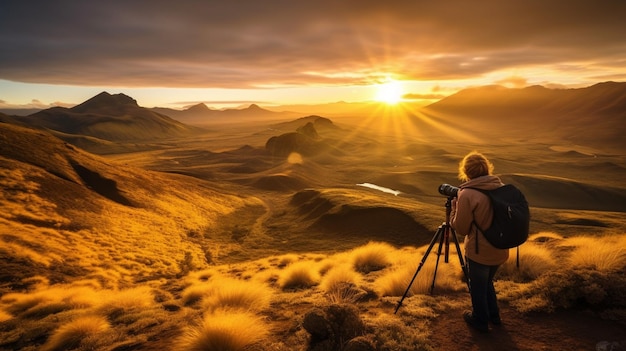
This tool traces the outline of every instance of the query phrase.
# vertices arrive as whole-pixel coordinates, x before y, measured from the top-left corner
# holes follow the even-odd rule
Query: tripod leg
[[[457,236],[453,228],[449,228],[451,229],[451,233],[457,252],[461,267],[467,283],[468,291],[471,291],[469,278],[468,269],[467,271],[468,268],[462,254]]]
[[[403,301],[407,296],[414,281],[422,268],[432,249],[438,238],[443,238],[443,228],[441,225],[437,230],[430,243],[425,253],[420,262],[416,271],[413,276],[404,293],[400,300],[399,300],[395,309],[394,314],[397,312],[402,305]],[[441,251],[441,245],[440,243],[439,251]]]
[[[439,242],[435,268],[433,275],[433,277],[430,289],[430,294],[432,294],[434,290],[435,282],[439,263],[442,252],[443,244],[444,246],[446,226],[445,224],[440,227],[441,231],[441,236]]]

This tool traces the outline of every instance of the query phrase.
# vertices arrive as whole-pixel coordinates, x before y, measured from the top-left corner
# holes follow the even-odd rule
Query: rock
[[[313,340],[324,340],[329,338],[331,332],[331,328],[329,323],[326,318],[325,314],[322,310],[318,309],[314,309],[306,313],[304,317],[303,324],[303,328],[312,335]]]
[[[601,341],[596,344],[596,351],[622,351],[626,350],[626,345],[621,345],[623,344],[619,342]]]
[[[368,337],[364,336],[359,336],[348,341],[343,351],[376,351],[376,348],[374,344]]]

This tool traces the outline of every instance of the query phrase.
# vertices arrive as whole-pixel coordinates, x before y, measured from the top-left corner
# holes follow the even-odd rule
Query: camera
[[[459,189],[458,187],[453,186],[449,184],[441,184],[438,189],[439,193],[446,196],[451,197],[457,197]]]

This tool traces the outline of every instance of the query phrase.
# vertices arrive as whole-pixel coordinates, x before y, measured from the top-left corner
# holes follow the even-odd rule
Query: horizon
[[[259,5],[256,1],[231,4],[194,2],[178,5],[158,1],[124,4],[123,12],[116,1],[95,4],[67,3],[57,6],[52,4],[4,3],[0,5],[0,46],[11,48],[0,53],[0,109],[28,109],[76,105],[103,91],[131,96],[142,106],[180,109],[200,102],[214,109],[233,108],[254,104],[266,107],[288,105],[316,105],[340,102],[357,103],[374,101],[390,103],[407,102],[426,105],[466,88],[496,84],[512,88],[540,85],[550,88],[581,88],[602,81],[626,81],[626,44],[621,37],[626,25],[622,19],[626,4],[617,2],[573,4],[564,0],[547,4],[537,1],[518,3],[487,2],[471,4],[455,0],[443,4],[396,1],[392,3],[364,2],[280,3]]]

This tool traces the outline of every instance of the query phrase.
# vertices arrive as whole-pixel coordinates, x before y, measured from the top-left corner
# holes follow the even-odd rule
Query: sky
[[[554,88],[582,87],[605,81],[626,81],[626,0],[482,0],[478,1],[456,0],[345,0],[239,0],[227,1],[205,0],[118,0],[96,1],[72,0],[0,0],[0,108],[67,106],[78,104],[103,91],[126,94],[136,99],[141,106],[182,108],[202,101],[212,107],[239,106],[252,103],[263,105],[308,104],[369,101],[378,97],[380,84],[391,83],[409,100],[435,101],[466,87],[494,84],[517,88],[538,84]]]

